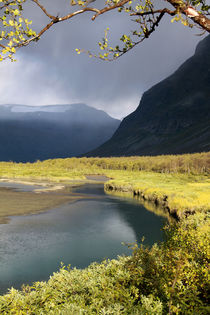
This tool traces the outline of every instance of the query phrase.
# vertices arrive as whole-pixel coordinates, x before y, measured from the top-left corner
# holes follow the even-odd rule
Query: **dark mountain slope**
[[[112,136],[114,132],[119,125],[120,121],[112,118],[102,111],[95,109],[83,104],[74,104],[70,105],[60,105],[54,106],[34,107],[19,105],[0,105],[0,160],[3,161],[30,162],[52,158],[62,158],[80,155],[95,148],[100,145]]]
[[[97,149],[87,155],[92,156],[149,155],[166,154],[187,153],[205,151],[210,151],[210,35],[200,42],[197,47],[194,55],[189,59],[173,74],[144,93],[139,106],[135,111],[124,119],[111,139]]]

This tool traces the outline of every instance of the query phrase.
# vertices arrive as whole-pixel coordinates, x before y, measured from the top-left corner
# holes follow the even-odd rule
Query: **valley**
[[[30,199],[32,194],[38,196],[36,207],[43,213],[30,216],[17,216],[19,213],[4,225],[2,232],[20,225],[22,233],[28,228],[32,229],[30,233],[26,231],[27,241],[22,242],[20,232],[18,232],[20,243],[19,255],[23,245],[27,254],[26,244],[34,250],[39,247],[39,253],[30,254],[32,266],[28,272],[22,255],[21,266],[29,273],[24,276],[30,284],[33,269],[36,275],[34,279],[36,282],[31,286],[23,286],[21,290],[12,289],[5,295],[0,296],[0,312],[5,315],[13,308],[16,312],[39,313],[41,309],[44,314],[70,312],[82,312],[86,314],[96,313],[103,308],[107,309],[111,304],[116,314],[119,306],[122,314],[141,312],[148,302],[152,310],[159,309],[158,314],[164,314],[169,300],[175,305],[184,300],[194,299],[197,291],[202,293],[197,304],[192,308],[199,310],[201,302],[204,310],[207,306],[206,296],[209,243],[209,223],[208,214],[210,202],[209,153],[200,153],[191,155],[119,158],[78,158],[56,159],[26,163],[0,162],[0,175],[4,182],[9,181],[11,185],[33,184],[31,189],[38,189],[38,193],[31,191],[23,192],[7,188],[7,192],[14,194],[26,194]],[[95,258],[98,263],[87,260],[87,264],[81,263],[74,263],[74,257],[67,255],[64,261],[65,265],[73,262],[73,267],[61,266],[60,271],[56,272],[62,255],[52,237],[46,238],[52,227],[59,245],[63,243],[64,252],[68,254],[65,243],[69,239],[60,238],[62,234],[55,232],[54,227],[57,221],[64,234],[75,229],[75,220],[88,223],[85,235],[85,249],[78,244],[78,253],[86,253],[92,257],[96,257],[87,245],[89,238],[92,245],[97,239],[99,243],[92,248],[100,248],[101,257]],[[108,238],[115,239],[115,243],[119,245],[124,240],[132,250],[114,249],[113,254],[107,252],[108,256],[114,259],[104,259],[109,246],[101,240],[105,223],[104,218],[111,214],[113,219],[107,219]],[[100,195],[103,191],[103,184],[106,194],[105,199],[113,204],[120,201],[121,220],[126,218],[127,227],[118,224],[113,218],[113,210],[105,202],[103,212],[99,210],[103,203]],[[155,217],[162,222],[169,219],[170,224],[166,224],[164,228],[166,235],[163,242],[154,243],[158,240],[157,233],[152,240],[150,234],[161,230],[157,223],[152,223]],[[178,287],[174,297],[166,298],[171,289],[171,282],[177,277],[177,286],[186,280],[187,292]],[[35,237],[32,227],[34,223],[39,230],[38,235],[47,239],[37,247],[33,244]],[[3,266],[4,274],[2,287],[4,294],[8,284],[6,278],[10,267],[14,268],[12,258],[11,263]],[[48,199],[53,203],[46,206],[52,210],[41,209],[39,198]],[[55,271],[48,281],[43,273],[38,275],[38,270]],[[100,223],[96,224],[98,232],[91,232],[90,227],[98,215]],[[49,255],[47,249],[41,254],[41,248],[48,243]],[[179,305],[179,310],[185,310],[192,306],[188,303],[188,307]],[[82,236],[84,229],[79,226],[79,240]],[[186,293],[194,288],[196,290],[191,297]],[[147,221],[148,230],[140,231]],[[145,218],[140,219],[143,212],[142,204],[145,208]],[[17,277],[17,288],[21,287],[21,280]],[[61,220],[64,216],[65,228],[63,231]],[[106,181],[96,185],[97,178]],[[52,256],[57,257],[56,263],[51,262]],[[180,263],[182,268],[177,275],[177,269]],[[84,204],[85,208],[79,210],[78,206]],[[56,191],[54,187],[66,187]],[[57,208],[54,208],[53,202],[58,202]],[[37,263],[44,267],[36,269]],[[96,304],[103,299],[101,306]],[[134,205],[136,214],[131,210]],[[142,241],[146,234],[146,243]],[[147,242],[151,238],[150,248]],[[78,267],[83,269],[74,269],[74,265]],[[60,253],[56,256],[53,251]],[[70,221],[66,220],[69,215]],[[102,224],[99,232],[98,227]],[[181,290],[182,296],[178,295]]]
[[[87,105],[78,103],[79,104],[59,105],[52,105],[37,107],[38,106],[10,105],[0,105],[0,161],[31,162],[53,158],[62,158],[81,155],[88,151],[93,149],[100,145],[110,138],[118,126],[120,121],[111,117],[103,111],[95,109]]]
[[[210,88],[210,35],[204,38],[196,47],[195,54],[186,61],[172,74],[146,91],[135,111],[120,121],[112,118],[104,112],[81,103],[63,105],[29,106],[14,104],[3,104],[0,109],[0,293],[0,314],[28,314],[111,314],[147,314],[151,315],[194,314],[209,315],[209,294],[210,228],[209,216],[210,204]]]

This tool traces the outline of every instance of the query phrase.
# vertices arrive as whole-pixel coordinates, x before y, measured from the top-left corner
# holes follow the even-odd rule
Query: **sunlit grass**
[[[180,216],[188,211],[205,211],[210,208],[210,152],[193,154],[161,156],[153,157],[132,157],[110,158],[72,158],[47,160],[42,162],[38,161],[35,163],[24,163],[0,162],[0,177],[11,178],[28,178],[53,181],[58,182],[74,180],[84,180],[86,175],[95,174],[108,176],[112,180],[107,184],[111,184],[116,191],[126,191],[132,193],[135,191],[142,194],[146,200],[156,201],[160,202],[167,197],[167,203],[169,208],[173,210]]]
[[[167,204],[170,209],[175,210],[179,217],[180,216],[188,211],[206,211],[210,209],[210,179],[208,176],[198,175],[176,174],[169,174],[146,172],[139,172],[138,174],[124,171],[124,172],[118,174],[117,172],[111,174],[115,178],[106,184],[107,189],[110,185],[114,188],[112,189],[121,191],[126,190],[142,195],[147,200],[155,201],[155,199],[161,203],[161,201],[167,198]]]
[[[208,300],[209,243],[209,218],[207,212],[210,208],[210,179],[209,175],[210,153],[203,153],[192,155],[151,157],[107,158],[56,159],[33,163],[0,163],[0,177],[13,179],[44,180],[59,182],[67,182],[73,180],[84,180],[86,175],[94,174],[105,175],[111,179],[105,185],[106,189],[112,188],[116,192],[133,195],[138,193],[147,200],[153,202],[157,201],[175,211],[181,220],[176,224],[168,227],[167,242],[148,248],[142,246],[134,248],[133,256],[128,257],[120,257],[116,260],[105,261],[100,264],[95,263],[83,270],[67,270],[63,268],[52,276],[48,282],[37,282],[31,287],[26,287],[21,291],[12,289],[5,295],[0,297],[0,314],[127,314],[149,314],[154,315],[169,314],[209,314]],[[184,216],[188,212],[195,215]]]

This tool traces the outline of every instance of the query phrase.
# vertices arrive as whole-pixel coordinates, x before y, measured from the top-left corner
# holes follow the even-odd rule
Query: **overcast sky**
[[[196,36],[198,30],[185,27],[176,22],[171,23],[168,17],[153,34],[150,39],[145,41],[135,49],[116,61],[106,62],[89,57],[85,54],[77,55],[74,48],[82,48],[91,49],[94,53],[97,49],[97,43],[103,36],[104,29],[108,26],[112,35],[112,39],[116,40],[123,34],[126,29],[135,29],[135,23],[127,22],[128,18],[123,18],[122,14],[117,13],[105,14],[91,22],[91,12],[84,15],[76,17],[72,20],[57,24],[42,37],[38,43],[34,43],[30,46],[19,51],[16,57],[18,61],[14,63],[7,61],[0,63],[0,104],[16,104],[35,105],[68,104],[81,102],[106,111],[113,117],[122,118],[134,110],[138,105],[143,92],[176,70],[179,65],[193,54],[197,43],[205,36]],[[27,9],[27,17],[32,18],[34,27],[38,30],[41,24],[46,21],[42,13],[31,4]],[[64,12],[66,9],[71,10],[68,0],[50,0],[51,9],[55,14]]]

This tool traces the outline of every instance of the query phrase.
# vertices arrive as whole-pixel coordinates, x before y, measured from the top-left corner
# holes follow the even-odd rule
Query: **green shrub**
[[[94,263],[85,269],[81,270],[62,267],[59,272],[53,274],[47,282],[37,282],[32,286],[24,286],[21,292],[12,288],[8,294],[0,297],[0,314],[7,314],[115,314],[149,314],[209,314],[208,297],[208,283],[209,243],[209,219],[207,215],[196,214],[187,218],[176,224],[166,228],[166,241],[158,245],[154,245],[150,248],[134,245],[132,256],[124,257],[118,257],[118,259],[106,260],[101,263]]]

